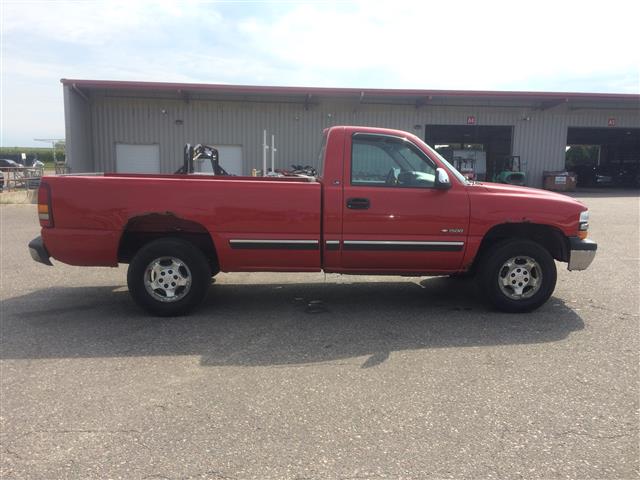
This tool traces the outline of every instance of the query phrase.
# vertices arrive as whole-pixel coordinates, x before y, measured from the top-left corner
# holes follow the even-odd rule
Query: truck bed
[[[154,212],[154,223],[159,215],[178,222],[176,228],[185,229],[200,227],[209,232],[219,255],[221,269],[247,271],[272,270],[274,265],[279,265],[278,270],[295,270],[312,271],[320,269],[320,252],[318,247],[321,219],[321,186],[319,182],[297,177],[230,177],[199,175],[168,175],[105,174],[47,177],[46,182],[50,187],[55,228],[43,230],[43,237],[51,255],[58,260],[74,265],[115,266],[118,262],[118,248],[121,236],[128,225]],[[314,241],[316,248],[300,249],[283,258],[281,252],[268,248],[268,241]],[[258,251],[241,248],[242,239],[265,239],[265,248]]]

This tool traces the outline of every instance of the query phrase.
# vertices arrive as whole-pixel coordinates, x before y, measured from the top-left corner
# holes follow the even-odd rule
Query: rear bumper
[[[583,270],[587,269],[590,265],[595,257],[597,249],[597,243],[587,239],[583,240],[577,237],[569,237],[570,247],[570,256],[568,266],[568,270],[572,271]]]
[[[44,244],[42,237],[38,236],[31,241],[28,245],[29,251],[34,261],[47,265],[52,266],[52,264],[50,261],[50,256]]]

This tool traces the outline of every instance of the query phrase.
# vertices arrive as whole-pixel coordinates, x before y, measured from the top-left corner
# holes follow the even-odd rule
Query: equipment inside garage
[[[605,186],[640,187],[640,128],[618,128],[614,127],[600,128],[585,128],[569,127],[567,136],[566,169],[577,173],[578,186]]]
[[[441,154],[462,171],[473,170],[476,180],[490,180],[500,173],[501,166],[512,153],[512,126],[447,125],[425,125],[425,142],[437,149]]]

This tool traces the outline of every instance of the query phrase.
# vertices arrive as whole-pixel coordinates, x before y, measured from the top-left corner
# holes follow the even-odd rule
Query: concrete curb
[[[4,192],[0,193],[0,204],[37,204],[37,190],[20,190],[18,191],[12,191]]]

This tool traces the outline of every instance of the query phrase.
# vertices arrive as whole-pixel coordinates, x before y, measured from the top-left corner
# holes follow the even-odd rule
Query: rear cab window
[[[328,136],[328,129],[323,132],[322,140],[318,152],[316,159],[316,163],[318,166],[318,173],[317,178],[323,178],[326,151]]]

